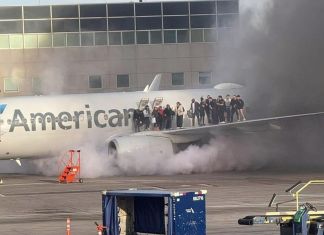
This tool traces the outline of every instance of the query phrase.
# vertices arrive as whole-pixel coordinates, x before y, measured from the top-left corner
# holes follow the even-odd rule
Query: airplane
[[[238,84],[224,83],[208,89],[169,90],[159,90],[161,75],[157,75],[150,86],[146,87],[144,91],[104,93],[54,95],[48,96],[24,96],[0,98],[0,160],[15,159],[19,165],[21,159],[31,159],[55,156],[65,150],[72,149],[85,143],[92,143],[107,149],[107,155],[121,156],[128,153],[144,151],[151,151],[162,156],[181,150],[181,146],[186,146],[200,141],[209,136],[216,136],[222,133],[260,131],[267,129],[278,131],[283,129],[289,120],[298,120],[311,117],[322,117],[324,112],[258,119],[218,125],[210,125],[198,127],[190,127],[190,119],[186,116],[184,122],[186,126],[182,129],[175,129],[159,131],[145,131],[134,133],[133,127],[132,114],[135,108],[143,109],[147,104],[151,107],[169,104],[174,107],[177,100],[181,102],[187,111],[192,98],[199,99],[208,95],[215,97],[228,94],[241,94],[248,104],[248,94],[244,94],[244,87]]]

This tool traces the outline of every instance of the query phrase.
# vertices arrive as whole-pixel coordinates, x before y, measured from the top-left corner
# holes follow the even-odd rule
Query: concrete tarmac
[[[158,176],[111,177],[96,179],[85,179],[83,184],[76,183],[67,185],[57,183],[54,177],[22,175],[0,175],[4,180],[4,184],[0,185],[0,234],[9,235],[51,235],[66,234],[66,218],[71,217],[72,235],[84,235],[97,234],[95,229],[94,220],[102,224],[101,201],[101,191],[107,190],[135,188],[142,189],[158,189],[174,191],[194,191],[207,188],[207,234],[257,234],[261,235],[278,234],[279,227],[275,225],[251,226],[238,226],[237,220],[247,215],[262,214],[268,210],[267,206],[272,194],[276,192],[283,193],[285,189],[299,180],[320,179],[324,177],[321,173],[301,172],[297,173],[277,172],[232,172],[230,173],[219,173],[200,175]],[[318,199],[316,206],[324,206],[322,202]],[[322,191],[324,196],[324,185]]]

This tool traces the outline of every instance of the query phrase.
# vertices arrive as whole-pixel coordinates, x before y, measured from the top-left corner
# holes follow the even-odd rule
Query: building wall
[[[223,33],[232,33],[233,19],[237,19],[238,13],[238,1],[234,0],[228,1],[207,1],[207,3],[214,3],[215,9],[208,13],[200,13],[194,16],[190,11],[192,2],[186,2],[189,13],[185,13],[189,21],[188,28],[180,28],[167,29],[163,21],[167,18],[163,13],[151,13],[163,15],[156,17],[162,19],[161,28],[151,29],[149,24],[148,29],[142,30],[137,29],[136,19],[141,18],[150,22],[149,18],[136,16],[134,11],[134,30],[121,30],[123,26],[113,30],[107,26],[107,31],[103,32],[108,38],[106,45],[96,45],[98,31],[83,31],[81,22],[83,18],[78,15],[79,24],[78,32],[55,32],[53,23],[56,19],[52,18],[39,20],[51,22],[51,29],[46,29],[33,26],[32,31],[26,32],[26,23],[30,24],[30,21],[38,21],[24,18],[29,10],[21,6],[23,22],[21,32],[7,33],[12,29],[6,29],[5,25],[10,21],[18,22],[20,19],[0,19],[0,60],[0,96],[33,95],[38,94],[67,93],[104,92],[142,90],[153,78],[157,73],[162,73],[161,89],[179,89],[205,87],[223,81],[217,75],[216,61],[222,59],[218,51],[223,42]],[[156,44],[149,40],[146,45],[140,43],[138,32],[143,32],[151,37],[155,31],[161,33],[161,43]],[[207,16],[215,16],[215,23],[203,23],[209,28],[202,28],[192,25],[191,17],[204,17]],[[117,75],[129,75],[129,87],[117,87]],[[172,85],[172,77],[175,73],[183,73],[184,79],[184,85]],[[101,88],[90,88],[89,81],[93,75],[101,79]],[[232,8],[227,9],[230,13],[217,11],[218,2],[232,3]],[[200,84],[199,77],[201,72],[209,74],[211,79],[208,83]],[[121,35],[120,45],[111,45],[110,35]],[[124,32],[130,32],[134,37],[134,42],[124,43]],[[55,39],[56,35],[64,36],[65,46],[56,46]],[[68,46],[68,40],[71,35],[78,36],[77,46]],[[170,32],[176,36],[176,42],[169,42],[165,35]],[[91,45],[84,46],[83,37],[91,35]],[[49,39],[45,48],[41,40],[46,34]],[[81,16],[81,8],[87,9],[87,5],[77,5],[79,14]],[[184,32],[186,41],[182,42],[179,35]],[[21,36],[19,44],[22,48],[16,49],[17,39]],[[106,19],[109,25],[109,14],[101,19]],[[203,36],[198,40],[195,36],[197,33]],[[96,20],[98,18],[94,16],[86,19]],[[52,6],[47,6],[53,15]],[[99,5],[88,5],[90,9]],[[229,23],[223,23],[229,17]],[[133,3],[134,9],[138,6]],[[0,7],[0,12],[5,9]],[[15,91],[15,86],[20,88]],[[230,40],[227,36],[225,41]],[[164,9],[162,4],[160,9]],[[14,91],[10,91],[12,87]]]

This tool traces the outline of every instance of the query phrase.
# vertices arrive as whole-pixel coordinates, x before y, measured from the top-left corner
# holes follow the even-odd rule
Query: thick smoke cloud
[[[320,111],[324,111],[324,103],[321,99],[324,83],[324,31],[321,26],[324,21],[324,4],[320,1],[290,0],[264,0],[262,5],[258,5],[260,1],[242,0],[242,3],[248,1],[253,4],[247,6],[243,5],[239,27],[239,34],[235,34],[235,46],[224,45],[220,47],[216,67],[219,72],[218,76],[229,82],[243,83],[249,89],[249,105],[255,116],[266,117]],[[321,130],[324,126],[323,120],[313,119],[302,121],[287,123],[286,130],[279,133],[247,134],[233,136],[218,136],[211,140],[209,144],[201,146],[191,146],[186,150],[172,156],[149,156],[144,153],[121,157],[117,160],[107,156],[106,150],[98,149],[91,143],[81,146],[83,153],[83,177],[93,177],[115,175],[137,175],[206,173],[218,171],[239,171],[272,168],[287,170],[288,168],[303,169],[321,167],[324,163],[322,142],[324,135]],[[35,172],[35,165],[39,173],[53,175],[57,174],[57,159],[44,159],[32,163],[24,171]]]
[[[323,57],[324,51],[322,23],[324,22],[324,4],[320,1],[288,0],[263,1],[262,9],[257,3],[256,7],[262,12],[248,8],[242,13],[239,28],[239,37],[234,48],[228,47],[223,47],[220,57],[226,58],[219,63],[224,65],[220,74],[229,79],[245,84],[249,89],[249,94],[255,94],[254,99],[250,101],[250,106],[258,108],[258,113],[263,116],[268,116],[324,110],[324,104],[321,100],[324,83],[324,64]]]

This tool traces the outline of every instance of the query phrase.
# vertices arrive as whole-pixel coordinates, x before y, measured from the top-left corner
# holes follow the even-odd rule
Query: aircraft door
[[[163,97],[158,97],[156,98],[155,98],[152,104],[152,109],[155,107],[161,106],[161,105],[163,101]]]
[[[146,105],[148,105],[149,101],[149,98],[142,98],[138,105],[138,109],[143,110]]]

